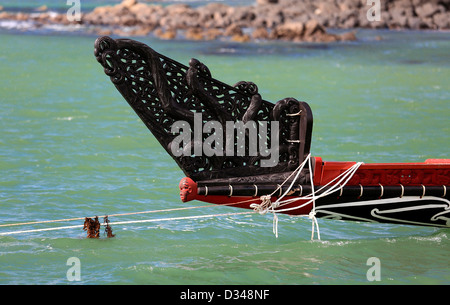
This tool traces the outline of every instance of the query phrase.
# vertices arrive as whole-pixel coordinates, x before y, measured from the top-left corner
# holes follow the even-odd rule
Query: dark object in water
[[[83,230],[88,232],[87,233],[87,238],[99,238],[100,236],[100,229],[101,225],[97,216],[96,215],[94,219],[86,217],[84,223]],[[116,235],[112,233],[112,228],[109,224],[109,220],[107,214],[105,217],[104,215],[105,232],[108,238],[114,237]]]
[[[106,223],[105,232],[106,233],[108,238],[114,237],[115,235],[116,234],[112,234],[112,229],[110,225],[109,224],[109,220],[107,214],[104,218],[104,223]]]
[[[97,216],[94,219],[86,217],[85,220],[83,230],[86,231],[87,231],[87,238],[99,238],[100,236],[100,223]]]

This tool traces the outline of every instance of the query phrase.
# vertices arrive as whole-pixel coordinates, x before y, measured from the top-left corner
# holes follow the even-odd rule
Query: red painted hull
[[[428,225],[442,227],[450,227],[450,203],[449,199],[450,187],[450,159],[434,159],[419,163],[383,163],[361,164],[348,181],[343,189],[346,194],[341,191],[319,199],[314,203],[319,217],[338,219],[423,225]],[[261,198],[255,185],[255,194],[251,196],[244,196],[234,193],[230,185],[230,194],[226,195],[202,194],[193,194],[188,201],[193,199],[210,203],[248,209],[253,209],[252,204],[261,204]],[[313,182],[316,189],[325,185],[352,167],[357,162],[323,162],[321,158],[315,157],[314,162]],[[293,215],[308,215],[313,209],[312,200],[300,199],[298,193],[292,196],[286,195],[282,200],[298,199],[274,210],[277,212]],[[271,197],[271,201],[275,202],[283,192],[279,191]]]
[[[362,164],[347,185],[355,185],[372,186],[381,184],[384,185],[401,185],[405,186],[412,185],[436,186],[449,185],[450,181],[450,159],[429,159],[422,163],[382,163]],[[356,163],[357,162],[322,162],[320,158],[316,158],[316,167],[314,173],[314,185],[324,185]]]
[[[206,196],[200,195],[195,199],[204,202],[227,206],[231,206],[239,208],[252,209],[251,204],[260,204],[261,202],[260,197],[246,196],[224,196],[210,195]],[[312,202],[304,207],[283,213],[291,215],[306,215],[310,213],[312,208]],[[293,208],[304,204],[309,200],[300,200],[286,205],[282,208]],[[278,196],[274,196],[270,199],[274,202],[278,199]],[[292,199],[297,197],[291,196],[285,196],[284,199]]]

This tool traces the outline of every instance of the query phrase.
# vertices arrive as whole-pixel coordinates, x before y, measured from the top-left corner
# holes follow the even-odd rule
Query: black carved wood
[[[250,82],[239,82],[233,86],[228,85],[214,79],[206,66],[196,59],[191,59],[188,67],[156,52],[145,44],[129,39],[113,39],[109,37],[99,37],[95,43],[95,55],[98,62],[103,66],[105,74],[109,76],[114,85],[160,143],[173,158],[186,175],[196,181],[224,180],[231,179],[242,181],[263,180],[270,176],[273,182],[285,180],[286,174],[296,169],[309,153],[311,140],[312,124],[312,113],[308,104],[289,97],[279,101],[275,105],[262,99],[255,84]],[[195,112],[202,112],[203,123],[214,120],[223,124],[227,121],[258,122],[279,121],[279,163],[272,167],[260,167],[261,160],[267,158],[260,155],[250,157],[247,153],[243,156],[212,156],[200,155],[174,156],[169,146],[176,135],[171,133],[171,126],[175,121],[184,120],[192,126]],[[269,125],[267,141],[270,147],[271,142]],[[246,135],[235,135],[235,144],[239,137],[246,137]],[[210,135],[203,134],[202,142]]]

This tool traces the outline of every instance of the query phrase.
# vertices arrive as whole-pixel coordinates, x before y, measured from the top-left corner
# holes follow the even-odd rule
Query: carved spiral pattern
[[[287,141],[300,139],[299,128],[300,116],[287,116],[299,112],[300,106],[310,108],[307,104],[290,98],[279,101],[275,107],[272,103],[262,100],[256,85],[250,82],[239,82],[233,87],[212,78],[210,70],[196,59],[191,59],[188,67],[158,53],[146,45],[137,41],[125,39],[112,40],[109,36],[96,39],[94,53],[98,62],[103,66],[105,73],[148,128],[166,150],[175,160],[186,175],[197,181],[219,178],[240,177],[287,172],[296,168],[309,151],[309,144],[300,152],[298,143]],[[280,135],[279,139],[280,155],[278,166],[270,167],[260,167],[261,156],[248,156],[248,140],[245,156],[173,156],[169,145],[175,137],[171,132],[171,127],[176,120],[184,120],[192,125],[194,112],[202,113],[203,123],[214,120],[223,123],[227,121],[279,121]],[[268,143],[270,148],[270,124],[268,124]],[[311,120],[309,129],[312,129],[312,115],[306,119]],[[211,134],[203,133],[203,141]],[[236,135],[237,138],[248,135]]]

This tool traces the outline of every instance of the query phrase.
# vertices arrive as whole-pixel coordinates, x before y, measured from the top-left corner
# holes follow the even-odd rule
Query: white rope
[[[318,239],[320,240],[320,234],[318,222],[316,217],[315,204],[316,200],[329,195],[339,190],[342,192],[343,187],[347,184],[362,163],[358,162],[348,169],[323,186],[316,192],[314,188],[313,177],[313,173],[311,163],[311,155],[309,154],[299,167],[290,174],[288,178],[269,195],[260,196],[261,204],[254,203],[249,206],[254,209],[252,212],[248,212],[191,216],[167,218],[127,221],[108,223],[111,225],[117,225],[137,223],[143,223],[165,221],[176,220],[195,219],[224,216],[251,214],[257,212],[262,215],[270,211],[273,215],[273,232],[278,238],[278,218],[277,213],[280,213],[302,208],[312,202],[312,208],[309,215],[298,215],[301,216],[308,216],[312,221],[312,240],[314,239],[315,227],[317,230]],[[310,174],[310,180],[312,193],[307,195],[285,200],[282,200],[292,189],[295,182],[296,182],[306,163],[308,163]],[[85,227],[82,225],[75,225],[71,226],[66,226],[49,228],[26,230],[7,232],[0,233],[0,235],[10,235],[14,234],[38,232],[67,229],[78,228]],[[150,213],[173,211],[213,206],[205,206],[189,207],[160,210],[127,213],[111,215],[108,217],[117,216]],[[77,217],[79,218],[64,219],[23,223],[9,224],[4,224],[0,226],[10,226],[31,224],[66,221],[84,219],[84,217]],[[276,209],[283,206],[301,200],[308,200],[304,203],[294,207],[282,209]],[[295,176],[287,190],[282,195],[282,187],[294,174]],[[279,189],[280,195],[275,202],[271,202],[271,198]],[[323,192],[320,192],[336,181],[339,181]],[[222,205],[233,205],[238,203],[232,203],[230,204],[219,204]],[[230,185],[230,197],[233,191]],[[444,196],[446,189],[444,185]],[[241,201],[247,202],[252,200]],[[257,187],[255,194],[257,194]]]
[[[259,213],[259,214],[263,215],[267,213],[269,208],[272,206],[271,197],[271,195],[265,195],[260,197],[261,203],[259,204],[255,203],[250,205],[251,209],[252,207],[254,211]]]
[[[278,237],[278,217],[274,211],[273,207],[272,209],[273,217],[273,232],[275,235],[277,239]]]
[[[277,238],[278,236],[278,216],[275,214],[299,209],[312,203],[312,209],[308,215],[298,215],[301,216],[308,216],[312,221],[312,241],[314,238],[315,229],[317,229],[317,236],[320,241],[320,232],[316,214],[316,200],[320,198],[325,197],[339,190],[341,195],[344,187],[353,176],[357,170],[363,163],[359,162],[356,163],[315,192],[312,167],[311,162],[311,156],[309,153],[308,155],[300,166],[271,194],[260,197],[261,203],[259,204],[255,203],[250,205],[255,211],[262,215],[270,211],[274,215],[273,224],[273,231]],[[311,194],[290,199],[282,200],[292,189],[293,186],[303,169],[306,163],[308,163],[309,171],[310,172]],[[273,204],[270,197],[287,182],[295,173],[295,177],[289,187]],[[278,209],[278,208],[300,200],[306,200],[306,202],[300,205],[290,208]]]
[[[274,209],[278,207],[281,199],[285,197],[292,188],[293,185],[297,179],[308,159],[311,155],[308,155],[304,162],[286,178],[284,182],[275,189],[271,194],[262,196],[260,198],[261,202],[260,204],[254,203],[249,206],[254,209],[254,210],[262,215],[267,213],[270,208]],[[288,189],[281,195],[281,188],[295,173],[296,175]],[[280,191],[280,196],[276,201],[272,203],[271,198],[279,189]]]
[[[250,214],[254,214],[254,212],[237,212],[233,213],[211,214],[206,215],[186,216],[178,217],[166,218],[154,219],[140,220],[130,221],[112,222],[108,223],[112,226],[113,225],[131,224],[140,223],[158,222],[169,221],[185,220],[192,219],[197,219],[208,218],[226,216],[243,215]]]
[[[279,203],[281,200],[281,199],[285,197],[287,193],[291,190],[295,182],[302,171],[307,161],[309,161],[309,163],[310,169],[311,169],[310,163],[311,156],[309,153],[308,155],[299,167],[296,169],[297,173],[295,177],[288,188],[283,195],[276,200],[276,207],[278,207]],[[281,184],[283,185],[292,175],[292,174]]]
[[[315,208],[315,193],[313,180],[313,176],[311,163],[311,159],[309,158],[308,164],[310,171],[310,180],[312,191],[312,198],[313,206],[311,212],[309,213],[309,217],[312,221],[312,231],[311,240],[315,239],[314,238],[314,225],[316,225],[317,230],[318,234],[318,238],[320,241],[320,234],[318,222],[316,216],[315,218],[316,213]]]
[[[314,235],[315,231],[314,229],[316,226],[317,230],[318,240],[320,240],[320,234],[318,222],[316,217],[315,216],[315,212],[310,212],[308,216],[312,221],[312,229],[311,240],[314,240]]]
[[[153,219],[139,220],[125,221],[113,222],[109,222],[109,226],[116,225],[131,224],[156,222],[173,221],[191,219],[196,219],[226,216],[243,215],[248,214],[252,214],[255,212],[238,212],[236,213],[214,214],[191,216],[178,217],[166,218]],[[72,226],[65,226],[49,228],[37,229],[26,230],[18,231],[4,232],[0,233],[0,235],[11,235],[15,234],[28,233],[48,231],[68,229],[79,228],[83,228],[85,225],[74,225]],[[106,225],[104,222],[99,225]]]
[[[255,188],[255,195],[254,193],[253,197],[256,197],[258,193],[258,188],[256,184],[253,184],[253,185]]]
[[[317,192],[320,195],[315,195],[313,199],[318,199],[329,195],[343,188],[353,176],[356,171],[363,162],[358,162],[325,185],[320,188]],[[295,210],[295,209],[299,209],[311,203],[312,201],[312,193],[301,197],[299,197],[285,200],[279,204],[281,207],[290,203],[302,200],[308,200],[307,202],[301,205],[289,208],[281,209],[277,210],[277,213]],[[330,187],[328,186],[338,179],[340,180],[335,184]],[[324,188],[328,188],[328,189],[322,192]]]
[[[312,230],[311,241],[314,237],[315,226],[317,229],[317,236],[320,241],[320,232],[315,210],[315,201],[320,198],[327,196],[341,189],[341,195],[343,188],[353,176],[362,163],[363,162],[358,162],[328,183],[324,186],[320,188],[317,192],[319,192],[328,186],[336,180],[339,179],[339,181],[327,190],[324,192],[316,196],[314,188],[313,181],[312,170],[310,176],[311,185],[312,189],[312,193],[295,200],[303,200],[307,198],[312,197],[305,203],[301,205],[294,208],[287,209],[281,210],[277,210],[278,213],[283,212],[289,210],[298,209],[307,205],[312,202],[313,206],[311,211],[308,216],[312,221]],[[309,164],[310,168],[311,168],[310,162]]]
[[[0,235],[7,235],[18,234],[27,233],[38,232],[49,231],[67,229],[78,228],[82,228],[85,226],[81,225],[75,225],[71,226],[67,226],[50,228],[36,229],[28,230],[14,231],[8,232],[4,232],[0,233]]]
[[[260,204],[254,203],[249,206],[254,209],[254,211],[262,215],[266,214],[270,209],[273,215],[273,232],[278,239],[278,217],[275,210],[278,207],[281,200],[283,198],[289,193],[298,177],[302,171],[303,168],[308,160],[310,160],[310,153],[308,155],[299,167],[295,170],[284,180],[282,184],[277,187],[270,195],[265,195],[260,197],[261,202]],[[282,194],[282,187],[295,173],[295,176],[290,185],[288,189]],[[276,201],[274,202],[271,201],[271,197],[279,190],[280,191],[280,195]]]
[[[177,208],[172,208],[157,210],[153,210],[134,212],[122,213],[114,214],[99,216],[92,216],[87,218],[92,218],[96,217],[100,218],[108,216],[109,218],[113,217],[134,215],[143,214],[159,213],[177,211],[195,209],[212,207],[223,206],[230,206],[244,203],[253,201],[254,199],[246,200],[230,203],[217,204],[213,204],[198,206],[181,207]],[[87,217],[76,217],[72,218],[49,220],[37,221],[16,223],[0,224],[0,227],[18,226],[25,225],[31,225],[47,223],[62,222],[68,222],[78,220],[83,220]],[[207,187],[205,186],[205,187],[207,191]]]

